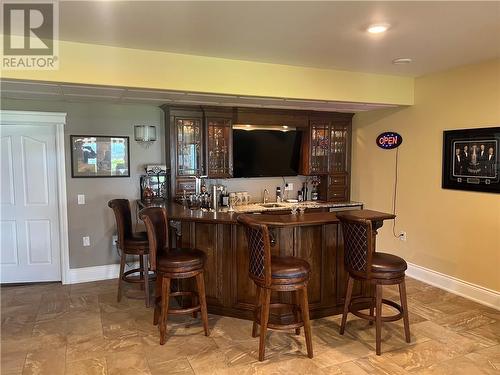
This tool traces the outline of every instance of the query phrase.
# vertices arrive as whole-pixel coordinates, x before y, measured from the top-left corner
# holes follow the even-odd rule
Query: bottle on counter
[[[315,188],[313,191],[312,189],[311,196],[311,200],[313,201],[317,201],[319,197],[318,191]]]
[[[297,199],[300,203],[301,202],[304,200],[303,197],[303,191],[301,190],[300,189],[297,193]]]
[[[224,207],[228,207],[229,205],[229,194],[226,187],[225,186],[221,195],[221,206]]]
[[[220,198],[219,197],[219,186],[217,185],[212,185],[211,202],[211,209],[215,211],[217,211],[219,207]]]
[[[276,202],[282,202],[283,200],[282,198],[281,187],[278,186],[276,189]]]
[[[302,191],[303,201],[307,201],[308,199],[308,191],[307,182],[304,182],[303,184]]]

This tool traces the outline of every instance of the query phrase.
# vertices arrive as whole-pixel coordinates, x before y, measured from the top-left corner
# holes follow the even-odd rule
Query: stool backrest
[[[249,215],[240,215],[237,219],[239,223],[243,225],[245,229],[249,253],[249,274],[250,278],[263,282],[267,286],[271,286],[271,249],[269,233],[267,225],[261,224],[256,221]]]
[[[147,232],[149,245],[150,258],[150,266],[153,271],[156,270],[157,261],[157,257],[166,251],[169,243],[168,232],[168,218],[166,209],[161,207],[151,207],[149,208],[145,208],[139,212],[139,217],[145,224]]]
[[[115,217],[117,227],[118,241],[118,247],[121,248],[125,245],[125,240],[132,237],[132,223],[130,205],[129,201],[126,199],[113,199],[108,202],[108,206],[113,209]]]
[[[372,266],[372,259],[373,247],[372,242],[373,234],[371,221],[363,219],[353,218],[346,214],[339,214],[338,217],[341,222],[344,241],[344,263],[349,273],[364,277],[368,277]]]

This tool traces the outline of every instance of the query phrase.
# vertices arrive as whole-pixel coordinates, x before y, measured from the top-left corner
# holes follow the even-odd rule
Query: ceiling
[[[356,103],[333,101],[308,100],[284,98],[258,97],[186,92],[167,90],[156,90],[132,88],[73,84],[3,79],[0,82],[1,99],[46,100],[51,100],[71,102],[99,102],[103,103],[160,105],[165,104],[226,106],[237,107],[252,107],[296,109],[323,111],[331,111],[353,113],[377,109],[396,107],[395,105],[368,103]]]
[[[242,2],[98,1],[60,1],[60,38],[64,40],[140,49],[303,66],[413,76],[418,76],[462,65],[500,57],[500,1],[486,2],[433,2],[429,1],[399,2]],[[382,22],[392,25],[385,34],[372,35],[365,31],[368,25]],[[406,57],[415,60],[411,65],[392,65],[392,59]]]

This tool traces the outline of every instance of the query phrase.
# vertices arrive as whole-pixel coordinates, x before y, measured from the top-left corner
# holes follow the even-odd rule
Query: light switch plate
[[[90,245],[90,238],[89,236],[86,236],[82,237],[83,246],[85,247],[89,247]]]
[[[84,205],[85,203],[85,195],[81,194],[78,194],[77,198],[79,206],[80,205]]]

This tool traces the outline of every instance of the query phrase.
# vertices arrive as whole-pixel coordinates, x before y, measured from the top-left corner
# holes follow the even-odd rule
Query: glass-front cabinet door
[[[328,121],[311,121],[311,130],[310,164],[311,174],[327,174],[328,172],[329,153],[330,141],[330,126]]]
[[[348,126],[341,124],[332,124],[330,131],[330,137],[331,141],[330,148],[330,157],[329,172],[332,173],[347,172],[347,166],[348,144]]]
[[[177,145],[177,176],[193,176],[203,174],[202,159],[202,118],[176,118],[175,121]]]
[[[232,170],[233,166],[232,159],[232,120],[227,118],[213,118],[207,117],[207,173],[210,178],[227,178],[232,176]]]

